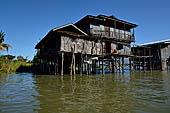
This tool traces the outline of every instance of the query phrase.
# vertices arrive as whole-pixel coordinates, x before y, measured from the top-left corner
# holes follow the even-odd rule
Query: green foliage
[[[0,60],[3,61],[13,61],[15,57],[16,56],[10,55],[2,55],[1,57],[0,55]]]
[[[33,63],[35,64],[39,64],[40,62],[39,55],[40,57],[40,52],[39,49],[33,59]]]
[[[5,33],[1,31],[0,34],[0,43],[2,43],[4,41]]]
[[[17,60],[23,62],[24,61],[24,57],[22,56],[17,56]]]
[[[4,42],[4,38],[6,34],[5,33],[1,31],[0,34],[0,50],[3,51],[6,49],[8,52],[8,50],[11,46],[8,44],[2,43]]]
[[[20,58],[24,58],[19,56],[19,60],[14,60],[15,58],[15,56],[11,55],[3,55],[1,56],[0,57],[0,72],[3,73],[10,73],[15,72],[20,68],[20,71],[23,71],[21,69],[20,67],[24,67],[24,68],[21,68],[23,69],[26,67],[29,67],[30,68],[32,64],[32,63],[25,62],[27,61],[24,59],[21,60]]]
[[[28,55],[25,59],[23,56],[17,56],[17,60],[21,62],[26,62],[28,57]]]

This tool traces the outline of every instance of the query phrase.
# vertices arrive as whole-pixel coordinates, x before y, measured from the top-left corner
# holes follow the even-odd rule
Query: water
[[[0,75],[0,113],[38,113],[36,112],[45,113],[170,113],[170,72],[151,72],[153,73],[145,72],[147,73],[139,72],[134,72],[136,73],[131,73],[107,75],[103,76],[99,75],[83,75],[82,77],[79,75],[74,76],[64,75],[63,77],[59,75],[58,76],[46,75],[34,75],[26,73],[15,74],[9,75]]]

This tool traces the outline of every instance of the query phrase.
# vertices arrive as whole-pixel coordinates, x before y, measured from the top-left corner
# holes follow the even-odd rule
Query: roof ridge
[[[60,29],[64,28],[71,25],[72,26],[82,33],[87,36],[88,35],[79,28],[72,23],[70,23],[65,25],[52,29],[52,31],[56,31]]]

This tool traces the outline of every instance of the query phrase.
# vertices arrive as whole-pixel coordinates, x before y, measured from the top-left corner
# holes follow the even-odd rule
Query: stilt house
[[[124,63],[124,57],[131,57],[131,43],[135,41],[135,35],[134,28],[138,26],[132,23],[121,20],[113,16],[98,15],[98,16],[87,15],[83,18],[74,24],[69,24],[59,27],[53,29],[37,44],[35,48],[39,50],[40,52],[39,58],[41,63],[37,64],[37,68],[38,72],[55,74],[60,73],[60,74],[67,73],[74,74],[78,73],[82,74],[83,72],[87,73],[96,72],[96,69],[101,67],[103,74],[104,72],[105,65],[110,65],[104,61],[112,61],[111,71],[113,72],[119,68],[120,71],[120,65],[117,64],[118,58],[120,63],[120,57]]]
[[[134,55],[140,56],[144,56],[148,55],[153,57],[152,58],[150,61],[147,57],[146,64],[151,64],[150,68],[153,70],[165,70],[169,67],[170,63],[169,64],[170,60],[170,39],[168,39],[166,40],[157,41],[148,43],[141,44],[137,46],[132,48],[132,51]],[[141,59],[137,59],[133,61],[136,62],[140,62],[139,60]]]

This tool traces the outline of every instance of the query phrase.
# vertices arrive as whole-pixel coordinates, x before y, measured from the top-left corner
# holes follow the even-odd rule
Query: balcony
[[[123,33],[119,32],[111,31],[97,30],[95,30],[91,29],[90,31],[91,35],[102,37],[112,38],[115,39],[126,40],[131,41],[135,41],[134,33],[132,34]]]

